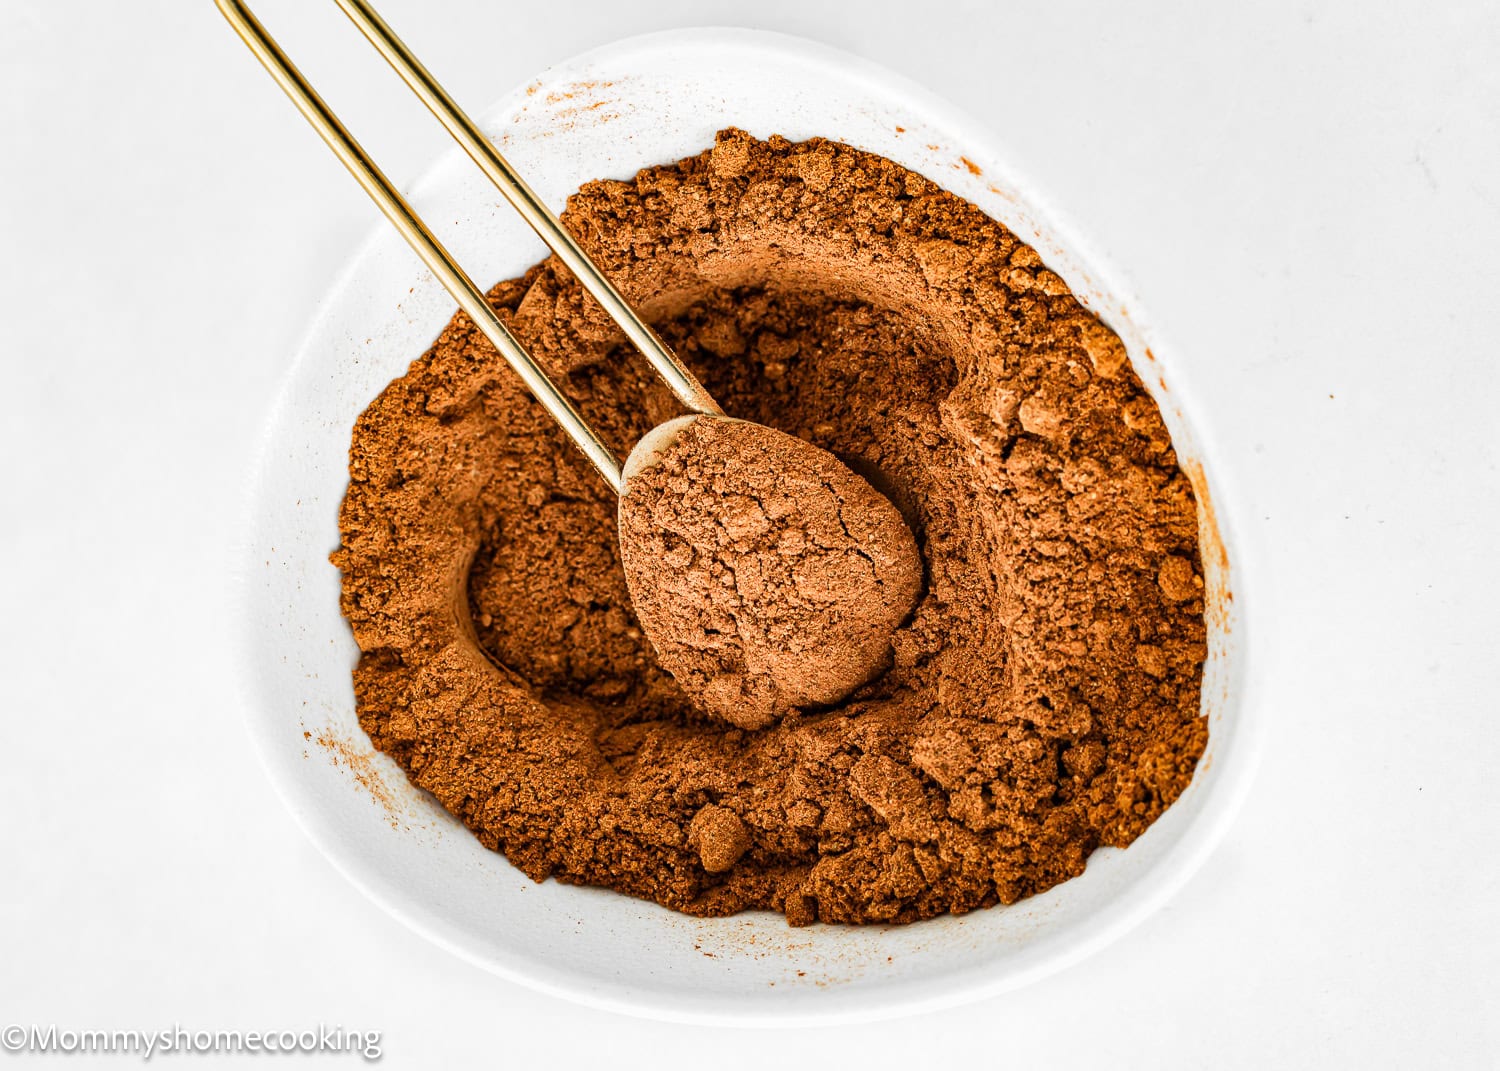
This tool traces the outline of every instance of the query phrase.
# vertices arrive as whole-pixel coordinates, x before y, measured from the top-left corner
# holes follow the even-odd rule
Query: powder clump
[[[730,810],[710,804],[700,809],[689,826],[688,842],[698,852],[702,866],[708,873],[721,873],[732,868],[749,848],[751,841],[744,822]]]
[[[828,450],[899,508],[919,547],[926,574],[915,608],[892,633],[890,667],[830,706],[795,711],[752,733],[703,714],[662,666],[637,620],[616,546],[616,499],[463,315],[454,318],[430,351],[373,401],[355,425],[341,526],[342,607],[362,653],[353,677],[360,721],[374,743],[487,844],[533,878],[603,886],[701,916],[770,908],[794,922],[897,923],[1013,902],[1079,874],[1097,846],[1127,846],[1186,789],[1208,736],[1198,703],[1207,640],[1195,500],[1160,416],[1113,334],[1010,231],[927,179],[890,161],[822,138],[798,143],[726,130],[711,151],[619,181],[589,182],[571,199],[563,221],[732,416],[768,425]],[[552,259],[490,291],[494,306],[618,455],[679,410],[610,321]]]

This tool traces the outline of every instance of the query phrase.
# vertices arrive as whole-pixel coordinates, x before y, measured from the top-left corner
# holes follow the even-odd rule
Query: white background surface
[[[521,4],[386,0],[381,8],[461,100],[481,106],[561,57],[632,32],[693,24],[737,24],[800,33],[867,55],[966,105],[1013,147],[1019,164],[1134,281],[1145,306],[1182,352],[1221,366],[1196,398],[1255,505],[1281,611],[1267,750],[1251,799],[1223,847],[1171,905],[1103,954],[1031,988],[973,1007],[869,1026],[748,1034],[658,1024],[585,1010],[489,977],[410,934],[345,883],[302,838],[251,754],[232,680],[236,654],[224,599],[251,452],[278,380],[319,295],[376,216],[205,1],[8,0],[0,8],[0,441],[7,472],[0,510],[0,1021],[86,1028],[304,1028],[321,1022],[384,1032],[387,1065],[673,1066],[710,1057],[719,1066],[1265,1067],[1494,1066],[1500,1059],[1500,825],[1496,539],[1500,513],[1494,410],[1500,395],[1500,9],[1484,5],[1218,5],[789,3]],[[260,13],[395,177],[412,176],[445,145],[442,134],[329,5],[263,0]]]

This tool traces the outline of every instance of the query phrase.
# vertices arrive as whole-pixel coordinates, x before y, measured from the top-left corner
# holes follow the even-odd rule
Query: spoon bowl
[[[666,421],[643,437],[625,461],[618,511],[621,559],[636,616],[666,669],[699,705],[740,729],[763,729],[794,709],[835,704],[890,666],[892,634],[914,606],[923,584],[918,545],[895,506],[837,458],[811,443],[763,425],[721,416],[697,414]]]

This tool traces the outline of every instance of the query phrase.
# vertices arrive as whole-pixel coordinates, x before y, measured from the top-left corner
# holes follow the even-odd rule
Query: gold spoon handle
[[[472,279],[467,275],[340,121],[241,0],[216,0],[217,6],[241,38],[396,229],[521,378],[528,389],[573,440],[618,495],[622,487],[620,466],[615,456],[504,325]]]
[[[366,0],[334,0],[530,226],[634,344],[677,398],[693,412],[721,415],[723,411],[693,375],[634,310],[539,197]]]

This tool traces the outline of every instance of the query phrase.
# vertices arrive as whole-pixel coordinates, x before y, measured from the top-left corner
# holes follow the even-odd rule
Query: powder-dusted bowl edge
[[[530,882],[408,783],[392,761],[374,752],[357,725],[349,676],[357,652],[337,608],[338,578],[326,555],[337,545],[337,509],[345,487],[348,438],[354,415],[431,342],[451,313],[451,302],[394,235],[381,228],[364,244],[322,303],[293,363],[257,457],[236,576],[248,724],[273,780],[307,834],[348,878],[408,925],[474,963],[544,991],[615,1010],[697,1022],[770,1024],[859,1020],[947,1005],[1017,987],[1075,962],[1127,931],[1181,886],[1222,836],[1247,789],[1258,750],[1260,718],[1252,691],[1263,670],[1258,638],[1267,614],[1265,584],[1234,515],[1239,500],[1211,438],[1190,418],[1192,381],[1211,369],[1178,356],[1145,319],[1131,291],[1012,167],[995,138],[949,105],[899,77],[847,54],[791,37],[741,30],[689,30],[631,38],[562,63],[482,113],[482,124],[554,207],[587,178],[627,178],[643,165],[669,162],[707,147],[716,129],[735,124],[759,136],[829,136],[895,159],[978,205],[1032,245],[1087,306],[1119,333],[1141,378],[1157,400],[1200,499],[1200,531],[1209,590],[1210,657],[1202,691],[1211,740],[1190,789],[1128,851],[1100,850],[1079,878],[1020,904],[900,927],[789,929],[782,918],[763,913],[716,920],[694,919],[606,891]],[[482,283],[515,276],[545,250],[454,149],[416,185],[412,197]]]

